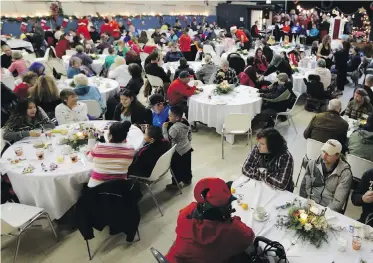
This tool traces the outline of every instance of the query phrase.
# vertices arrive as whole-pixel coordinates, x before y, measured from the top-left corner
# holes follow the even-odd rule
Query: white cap
[[[340,142],[336,140],[332,139],[330,139],[322,146],[321,150],[325,152],[329,155],[331,155],[340,154],[342,150],[342,146]]]
[[[230,31],[237,30],[237,26],[232,26],[231,28],[230,26]]]

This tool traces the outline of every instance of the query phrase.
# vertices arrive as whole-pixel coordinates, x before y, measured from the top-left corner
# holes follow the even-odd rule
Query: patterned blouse
[[[230,68],[229,68],[227,72],[225,72],[221,69],[220,69],[216,72],[215,77],[214,84],[219,84],[223,82],[225,80],[227,80],[229,84],[231,84],[238,85],[239,81],[239,80],[234,69]]]

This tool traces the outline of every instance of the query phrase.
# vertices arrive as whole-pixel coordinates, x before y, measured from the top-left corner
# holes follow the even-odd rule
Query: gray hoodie
[[[321,156],[315,160],[310,160],[307,166],[305,175],[302,182],[299,195],[305,198],[310,198],[320,205],[329,207],[331,209],[338,212],[342,211],[342,209],[350,190],[352,181],[352,173],[349,164],[340,157],[338,164],[332,173],[326,178],[324,178],[322,167],[322,160]]]
[[[196,73],[197,79],[203,81],[203,83],[208,84],[210,80],[212,75],[216,72],[217,68],[215,64],[212,62],[207,64],[206,64],[201,67]]]
[[[348,143],[348,145],[349,153],[354,155],[368,160],[373,161],[373,132],[371,132],[364,130],[358,130],[354,132],[353,132],[350,137]]]
[[[191,142],[192,137],[191,130],[190,126],[187,120],[183,119],[181,122],[169,123],[169,125],[166,129],[163,125],[163,134],[165,139],[169,140],[172,144],[172,146],[177,145],[175,150],[178,154],[182,156],[183,155],[192,149]]]

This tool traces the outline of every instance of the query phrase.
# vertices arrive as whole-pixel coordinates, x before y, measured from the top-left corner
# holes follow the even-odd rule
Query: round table
[[[215,47],[215,51],[218,56],[221,56],[223,54],[224,50],[224,45],[222,43],[214,42]]]
[[[106,78],[98,77],[90,77],[89,79],[88,77],[89,83],[89,85],[97,87],[102,97],[102,99],[106,106],[106,104],[107,100],[112,97],[120,90],[120,86],[118,82],[115,80]],[[74,88],[70,86],[70,83],[74,80],[70,79],[66,79],[64,80],[58,81],[57,85],[59,89],[70,88]]]
[[[98,55],[98,58],[93,60],[91,67],[96,74],[100,74],[100,73],[105,62],[105,59],[107,55]],[[62,57],[63,63],[66,70],[68,69],[71,57],[70,55],[65,55],[63,56]]]
[[[43,208],[48,212],[52,219],[59,219],[75,204],[79,197],[84,183],[88,183],[93,166],[92,163],[88,162],[84,153],[78,153],[79,159],[78,163],[72,163],[69,156],[65,156],[63,163],[58,165],[56,170],[50,172],[50,164],[53,163],[57,164],[57,157],[62,155],[63,145],[58,145],[57,141],[64,135],[56,134],[51,138],[42,137],[36,138],[29,137],[15,143],[6,150],[1,159],[1,169],[3,173],[7,173],[17,196],[22,204],[26,204]],[[136,149],[140,148],[143,142],[143,134],[141,130],[135,126],[131,126],[127,139],[128,143],[132,145]],[[41,140],[52,143],[53,151],[44,150],[44,160],[38,160],[36,156],[37,149],[33,147],[34,143]],[[108,126],[113,122],[107,121],[92,121],[90,122],[82,122],[93,124],[98,129],[103,130],[108,134]],[[16,147],[22,147],[25,160],[21,161],[17,164],[11,164],[9,160],[16,158],[15,151]],[[36,168],[32,173],[22,174],[24,168],[30,165],[31,164]],[[62,125],[58,127],[72,129],[80,126],[77,122],[76,124]],[[48,172],[44,172],[41,166],[42,162],[48,168]]]
[[[232,113],[248,113],[253,119],[256,114],[261,112],[262,99],[258,95],[256,88],[241,85],[236,87],[231,93],[223,95],[215,95],[214,92],[216,85],[202,85],[203,90],[200,94],[194,95],[189,98],[189,110],[188,119],[190,122],[197,121],[204,123],[209,127],[215,127],[217,133],[221,134],[225,117]],[[234,137],[227,136],[227,140],[230,144],[234,142]],[[208,97],[211,96],[211,99]]]
[[[12,49],[18,49],[23,48],[29,50],[31,52],[35,51],[34,50],[31,42],[26,41],[19,39],[11,38],[13,39],[7,39],[3,37],[1,37],[1,40],[6,42],[7,45]]]

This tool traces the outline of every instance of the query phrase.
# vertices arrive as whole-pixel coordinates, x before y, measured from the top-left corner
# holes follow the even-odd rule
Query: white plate
[[[254,210],[253,217],[254,219],[259,222],[263,222],[268,220],[269,218],[269,213],[267,213],[265,217],[262,219],[260,219],[258,218],[256,213],[255,212]]]

